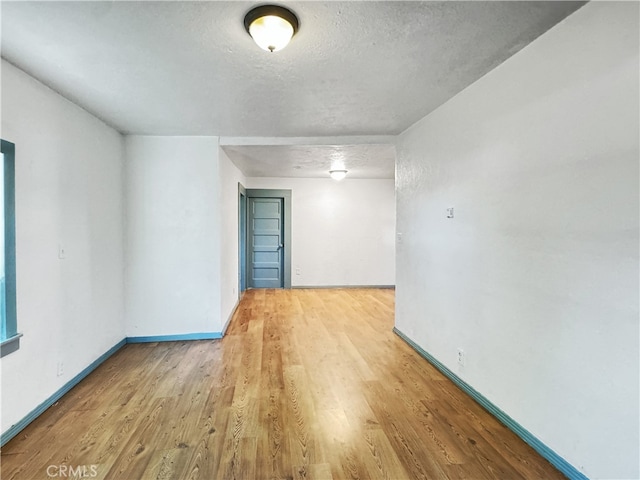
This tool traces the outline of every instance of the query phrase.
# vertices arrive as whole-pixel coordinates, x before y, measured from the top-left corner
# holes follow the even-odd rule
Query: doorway
[[[240,292],[249,288],[291,288],[291,190],[245,189],[240,186],[239,197],[239,223],[240,233],[239,238],[240,264]]]

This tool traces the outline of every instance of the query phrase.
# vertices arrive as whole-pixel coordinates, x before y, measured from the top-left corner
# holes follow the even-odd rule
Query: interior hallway
[[[425,479],[564,478],[552,466],[451,383],[393,333],[394,291],[390,289],[322,289],[314,290],[251,290],[246,293],[223,340],[127,344],[2,449],[2,479],[46,479],[49,466],[84,466],[99,479],[299,479]]]

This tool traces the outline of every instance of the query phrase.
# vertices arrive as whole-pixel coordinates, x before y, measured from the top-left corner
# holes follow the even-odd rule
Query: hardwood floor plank
[[[258,439],[256,463],[257,478],[266,479],[276,479],[285,478],[285,463],[289,464],[291,457],[289,443],[286,438],[283,416],[285,411],[285,392],[283,388],[271,388],[261,396],[260,407],[260,427],[261,433]]]
[[[156,480],[169,480],[182,477],[187,458],[193,455],[192,449],[182,448],[176,448],[172,449],[155,451],[152,455],[145,473],[148,478]]]
[[[308,383],[305,378],[306,374],[305,369],[301,366],[290,366],[285,368],[284,376],[285,380],[285,393],[286,397],[284,423],[289,442],[291,462],[295,465],[308,465],[314,463],[322,463],[324,459],[321,445],[316,442],[317,421],[314,405],[308,394]]]
[[[158,446],[156,442],[157,433],[160,429],[162,424],[177,407],[178,401],[174,398],[161,398],[153,400],[150,406],[148,414],[131,435],[110,468],[106,478],[142,478],[154,452]],[[167,445],[159,445],[160,449],[164,449]],[[111,463],[107,461],[102,463]]]
[[[30,480],[45,478],[48,465],[95,467],[97,480],[185,480],[282,480],[305,479],[335,480],[494,479],[562,479],[562,475],[393,333],[394,291],[390,289],[310,289],[306,290],[252,290],[245,293],[223,340],[137,344],[126,345],[1,449],[0,475],[3,479]]]
[[[410,478],[409,474],[398,457],[386,434],[379,428],[365,430],[363,437],[365,441],[369,455],[364,455],[364,463],[371,479],[392,480]]]
[[[405,466],[412,478],[426,480],[434,478],[445,478],[441,463],[436,459],[435,448],[418,435],[414,428],[414,423],[408,420],[412,417],[409,411],[398,404],[396,397],[388,395],[378,380],[374,382],[367,382],[365,388],[368,392],[369,403],[381,426],[384,430],[395,451]]]
[[[309,471],[310,475],[307,477],[311,480],[334,480],[331,471],[331,465],[327,463],[323,463],[321,464],[313,464],[309,466]]]

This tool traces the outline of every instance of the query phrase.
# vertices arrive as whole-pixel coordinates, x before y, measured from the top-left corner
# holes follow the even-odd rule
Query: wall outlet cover
[[[466,356],[465,352],[462,348],[458,348],[457,353],[457,361],[459,365],[464,366],[465,366],[466,360]]]

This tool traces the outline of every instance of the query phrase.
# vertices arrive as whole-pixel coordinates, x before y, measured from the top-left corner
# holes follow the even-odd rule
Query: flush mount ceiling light
[[[329,173],[331,177],[335,180],[339,181],[345,178],[347,173],[347,170],[330,170]]]
[[[298,19],[294,13],[284,7],[273,5],[264,5],[253,8],[245,15],[244,24],[247,31],[259,47],[267,51],[274,52],[282,49],[287,46],[293,35],[297,32],[299,24]]]

